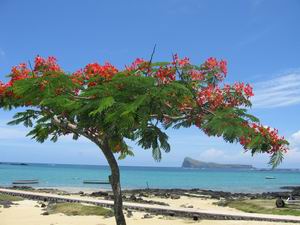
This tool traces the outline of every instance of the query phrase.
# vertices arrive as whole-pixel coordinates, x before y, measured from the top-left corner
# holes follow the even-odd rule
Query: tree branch
[[[52,119],[52,121],[53,123],[61,128],[65,128],[70,131],[74,133],[76,133],[81,134],[81,133],[77,127],[77,125],[73,124],[68,121],[64,122],[63,121],[59,119],[57,115],[54,115]]]
[[[188,115],[180,116],[172,116],[165,114],[163,114],[163,116],[168,118],[171,119],[177,120],[181,119],[185,119],[189,116]],[[152,114],[151,117],[156,118],[159,116],[156,114]]]
[[[156,44],[155,44],[149,61],[149,67],[151,65],[153,58],[153,57],[155,53],[156,48]]]

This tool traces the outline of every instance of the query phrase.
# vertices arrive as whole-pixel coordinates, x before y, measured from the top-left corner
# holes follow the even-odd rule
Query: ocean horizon
[[[127,166],[120,166],[121,176],[121,182],[123,189],[155,188],[168,189],[173,189],[177,188],[186,189],[198,188],[219,191],[242,192],[257,193],[282,190],[281,187],[286,186],[295,186],[300,185],[300,169],[284,169],[270,170],[265,168],[251,169],[193,169],[177,167],[161,167]],[[58,164],[50,163],[38,163],[0,162],[0,186],[7,187],[12,186],[12,182],[16,180],[31,179],[38,179],[39,183],[31,186],[37,188],[49,188],[83,190],[93,190],[110,189],[110,185],[90,184],[84,184],[83,180],[102,180],[107,181],[110,174],[109,166],[101,165]],[[265,179],[268,177],[274,179]]]

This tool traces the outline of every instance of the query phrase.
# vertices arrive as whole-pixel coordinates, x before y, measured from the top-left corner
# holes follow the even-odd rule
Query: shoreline
[[[211,196],[211,198],[218,199],[223,198],[227,199],[234,198],[243,198],[247,197],[250,198],[266,198],[289,197],[291,193],[295,196],[300,196],[300,186],[282,186],[279,191],[257,192],[252,193],[250,192],[232,192],[215,190],[207,189],[193,188],[189,189],[177,188],[142,188],[122,189],[123,194],[131,194],[142,195],[145,193],[151,194],[156,196],[175,195],[187,195],[187,196],[195,194],[198,195],[198,194]],[[56,193],[58,192],[68,194],[82,194],[86,195],[97,196],[97,192],[101,197],[101,194],[106,193],[112,194],[111,188],[92,188],[70,187],[42,187],[20,186],[10,186],[6,187],[1,185],[0,187],[16,190],[25,190],[45,192]]]
[[[261,195],[251,195],[221,192],[217,192],[208,190],[192,189],[136,189],[134,190],[124,190],[123,197],[125,207],[124,210],[129,225],[150,224],[170,225],[191,224],[197,224],[206,225],[210,224],[223,225],[273,225],[275,221],[271,222],[272,218],[277,218],[276,224],[296,224],[288,222],[300,220],[300,217],[272,215],[268,214],[248,214],[236,208],[225,205],[218,204],[224,199],[226,200],[242,198],[249,199],[261,198]],[[97,201],[103,202],[106,206],[109,202],[113,203],[112,199],[112,193],[108,191],[100,191],[88,194],[84,192],[72,193],[55,189],[31,189],[23,187],[27,191],[16,190],[24,199],[20,201],[11,203],[8,207],[0,207],[0,221],[4,221],[3,225],[19,225],[21,220],[23,225],[30,225],[34,224],[45,225],[53,224],[62,225],[84,224],[99,225],[111,225],[115,224],[113,217],[107,218],[100,216],[86,215],[82,216],[74,215],[66,215],[62,213],[54,214],[49,213],[48,209],[55,204],[62,204],[67,198],[74,199],[70,201],[66,200],[67,204],[75,204],[67,202],[82,200],[86,204]],[[265,195],[266,200],[271,201],[274,205],[274,199],[270,199],[272,195]],[[167,214],[163,214],[160,210],[160,208],[168,209]],[[155,209],[148,211],[143,207]],[[142,205],[142,210],[136,208]],[[57,202],[54,198],[61,199]],[[32,196],[40,196],[38,199]]]
[[[288,192],[257,194],[233,193],[199,189],[145,189],[123,190],[124,212],[128,225],[138,225],[142,224],[147,225],[153,224],[168,225],[182,225],[187,224],[210,225],[210,224],[219,225],[291,225],[300,220],[300,214],[297,216],[289,216],[292,214],[287,214],[283,216],[279,214],[267,213],[261,214],[261,212],[252,213],[246,212],[240,209],[227,204],[226,203],[233,201],[263,201],[271,203],[275,208],[275,197],[279,195],[288,195],[293,191],[299,191],[300,187],[295,187]],[[22,225],[31,225],[33,224],[46,225],[54,224],[59,225],[79,225],[83,224],[98,225],[111,225],[115,224],[114,218],[94,215],[66,215],[62,211],[52,214],[51,209],[54,205],[67,204],[74,209],[75,205],[69,204],[76,204],[90,206],[95,205],[102,206],[109,209],[113,203],[113,195],[111,191],[107,190],[100,190],[90,193],[82,191],[82,189],[72,189],[72,193],[61,189],[43,188],[36,189],[22,186],[24,187],[10,187],[12,196],[22,196],[24,199],[17,202],[9,201],[0,202],[0,217],[1,225],[19,225],[22,220]],[[2,193],[7,193],[4,189]]]
[[[225,193],[245,195],[261,194],[272,193],[282,193],[291,192],[295,191],[300,193],[300,184],[295,184],[297,185],[284,185],[274,189],[270,189],[258,191],[252,190],[254,191],[242,191],[244,190],[236,191],[228,191],[230,190],[219,188],[221,189],[201,188],[159,188],[153,187],[149,188],[145,187],[146,188],[134,187],[129,188],[127,187],[122,187],[122,191],[126,191],[128,192],[138,190],[136,191],[143,190],[162,190],[177,191],[175,190],[182,191],[194,191],[192,190],[206,191],[220,193],[218,192]],[[42,189],[57,190],[69,192],[73,193],[74,192],[82,192],[90,193],[98,191],[107,191],[107,192],[111,191],[111,189],[110,185],[106,185],[106,187],[98,187],[91,185],[90,187],[84,186],[86,187],[80,186],[41,186],[33,185],[29,186],[25,185],[0,185],[0,188],[17,189]]]

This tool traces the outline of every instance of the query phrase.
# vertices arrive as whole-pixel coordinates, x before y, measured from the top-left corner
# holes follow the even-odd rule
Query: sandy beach
[[[21,201],[14,202],[15,204],[8,208],[0,207],[0,225],[20,225],[18,224],[27,225],[83,225],[87,224],[92,225],[114,225],[115,223],[114,217],[105,218],[101,216],[68,216],[61,213],[46,215],[42,215],[45,210],[41,208],[39,202],[31,200],[23,200]],[[169,225],[192,224],[208,225],[212,224],[221,225],[271,225],[278,224],[290,225],[295,223],[280,223],[270,222],[248,221],[218,220],[202,220],[194,221],[191,219],[187,219],[174,217],[158,216],[151,215],[151,218],[144,218],[145,212],[133,211],[131,217],[126,219],[128,225],[154,225],[152,224],[161,225]],[[214,204],[218,200],[207,198],[181,196],[179,199],[168,199],[157,197],[153,197],[143,198],[146,200],[150,200],[167,203],[171,206],[178,207],[192,207],[196,209],[207,210],[214,210],[217,212],[239,212],[239,210],[228,207],[221,207]],[[77,197],[80,195],[68,195]],[[102,198],[97,197],[98,199]]]

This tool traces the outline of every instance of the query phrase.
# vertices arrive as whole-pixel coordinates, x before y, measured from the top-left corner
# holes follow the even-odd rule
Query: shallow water
[[[268,171],[250,170],[198,169],[169,168],[163,167],[121,167],[121,177],[122,187],[130,189],[135,188],[197,188],[238,192],[253,192],[276,191],[283,186],[296,185],[300,185],[300,171]],[[83,184],[83,180],[107,180],[110,173],[108,166],[72,165],[32,164],[26,166],[14,165],[0,164],[0,186],[10,186],[13,180],[30,179],[38,179],[40,182],[32,187],[74,188],[91,189],[109,189],[110,185],[88,184]],[[269,176],[277,179],[264,179]]]

